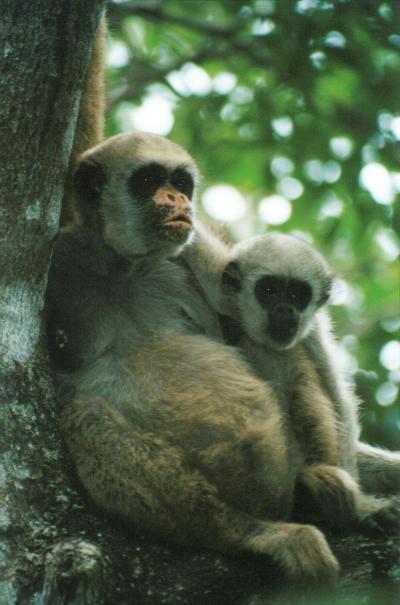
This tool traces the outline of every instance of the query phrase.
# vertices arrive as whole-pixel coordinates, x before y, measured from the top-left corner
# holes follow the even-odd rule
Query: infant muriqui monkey
[[[298,468],[294,517],[340,530],[379,511],[391,518],[394,513],[388,501],[361,494],[357,481],[357,399],[349,389],[342,401],[335,401],[329,388],[330,383],[345,382],[323,347],[319,348],[318,338],[323,322],[327,319],[324,307],[330,296],[333,274],[327,262],[314,248],[296,237],[279,233],[272,233],[242,241],[234,247],[231,258],[222,275],[222,306],[224,313],[222,323],[227,342],[240,348],[258,376],[272,383],[284,413],[293,463]]]

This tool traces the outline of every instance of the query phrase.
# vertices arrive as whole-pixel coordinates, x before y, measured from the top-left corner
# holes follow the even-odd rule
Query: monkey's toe
[[[360,529],[370,533],[385,535],[389,534],[396,530],[400,529],[400,497],[394,497],[387,500],[381,501],[383,503],[362,519],[359,525]]]

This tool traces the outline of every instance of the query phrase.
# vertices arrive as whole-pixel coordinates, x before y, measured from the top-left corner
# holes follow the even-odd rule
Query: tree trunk
[[[43,563],[46,552],[65,530],[66,519],[69,515],[68,487],[61,470],[60,442],[56,429],[54,400],[50,381],[42,318],[45,287],[52,241],[57,231],[64,182],[73,140],[81,93],[94,37],[102,8],[102,2],[91,0],[53,2],[49,0],[0,0],[1,25],[0,100],[1,141],[0,146],[0,185],[1,217],[0,232],[2,267],[0,281],[0,428],[1,434],[0,496],[0,603],[29,602],[33,594],[42,595]],[[44,596],[36,602],[53,602]]]
[[[1,214],[0,233],[2,265],[0,280],[0,605],[82,605],[121,604],[158,605],[162,604],[257,605],[281,602],[280,574],[263,560],[233,559],[218,554],[166,546],[150,540],[92,510],[91,505],[79,491],[68,463],[64,458],[56,422],[56,411],[49,373],[43,321],[43,301],[52,240],[57,231],[65,178],[73,141],[80,99],[91,50],[103,3],[97,0],[35,0],[0,0],[1,25],[0,94],[1,135],[0,146],[0,186]],[[397,554],[398,538],[367,539],[358,536],[334,541],[333,547],[345,569],[338,591],[332,597],[335,603],[394,603],[400,575]],[[334,602],[324,596],[324,603]]]

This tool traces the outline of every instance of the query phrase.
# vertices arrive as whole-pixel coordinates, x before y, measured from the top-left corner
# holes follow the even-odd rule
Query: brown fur
[[[257,378],[238,352],[214,340],[218,337],[215,312],[185,267],[173,258],[188,236],[188,230],[165,230],[165,220],[181,211],[181,197],[168,198],[174,171],[183,167],[196,178],[196,169],[187,153],[162,138],[151,135],[119,135],[84,154],[77,171],[76,182],[84,224],[59,235],[53,255],[48,288],[49,344],[58,393],[63,402],[61,428],[81,481],[99,507],[149,531],[182,543],[199,544],[227,552],[248,551],[271,556],[292,580],[313,579],[317,573],[329,580],[337,573],[337,564],[322,534],[315,528],[290,524],[296,477],[301,468],[301,458],[293,458],[284,415],[271,385]],[[146,182],[137,184],[134,177],[146,161],[162,163],[169,180],[147,198]],[[198,246],[206,267],[209,248]],[[92,213],[97,213],[102,220],[91,220]]]
[[[332,404],[322,389],[316,369],[302,346],[298,344],[290,353],[292,367],[290,384],[288,390],[289,410],[291,421],[295,429],[297,439],[301,442],[306,464],[322,463],[335,466],[339,464],[339,442],[337,430],[337,421]]]
[[[312,522],[340,531],[347,529],[356,522],[359,491],[357,484],[346,471],[340,468],[340,457],[338,423],[332,403],[322,389],[315,367],[302,346],[298,345],[289,353],[293,366],[288,394],[290,420],[297,440],[305,457],[305,466],[298,474],[296,482],[296,495],[294,511],[295,518],[304,522]]]

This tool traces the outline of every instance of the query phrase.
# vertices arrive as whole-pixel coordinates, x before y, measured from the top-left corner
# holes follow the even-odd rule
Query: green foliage
[[[233,237],[264,231],[269,227],[304,233],[327,257],[345,283],[345,304],[332,306],[338,336],[344,341],[356,369],[356,380],[363,399],[362,414],[365,438],[372,442],[399,448],[400,414],[396,400],[400,371],[394,369],[394,354],[382,365],[382,349],[390,341],[397,341],[400,324],[398,271],[395,264],[398,253],[399,210],[395,203],[400,189],[400,114],[400,36],[395,26],[396,0],[247,0],[170,0],[148,2],[130,1],[111,3],[109,13],[111,31],[110,52],[118,48],[127,54],[109,65],[107,76],[110,102],[109,135],[132,125],[145,129],[134,110],[151,97],[163,98],[173,114],[169,136],[189,149],[198,162],[204,177],[204,188],[223,183],[235,186],[246,199],[248,210],[245,219],[226,224]],[[260,201],[274,194],[284,197],[290,216],[277,227],[273,216],[267,220],[259,215]]]

